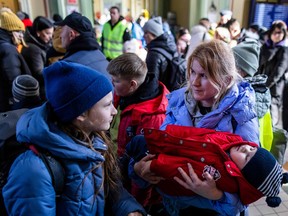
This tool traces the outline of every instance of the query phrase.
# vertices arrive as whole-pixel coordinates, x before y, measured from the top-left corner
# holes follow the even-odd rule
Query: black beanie
[[[247,181],[264,195],[268,197],[274,197],[279,194],[282,183],[283,174],[282,173],[282,168],[281,166],[270,152],[263,148],[258,148],[255,154],[242,170],[243,175]],[[268,203],[269,207],[271,205]],[[276,206],[271,206],[274,207]]]

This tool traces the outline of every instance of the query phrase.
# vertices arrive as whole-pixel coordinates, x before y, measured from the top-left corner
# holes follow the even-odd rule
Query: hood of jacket
[[[197,127],[201,127],[206,128],[215,129],[218,123],[224,120],[224,117],[231,115],[235,119],[238,124],[242,125],[246,122],[256,117],[257,117],[256,113],[253,108],[255,105],[255,94],[254,90],[248,82],[242,81],[240,83],[233,85],[224,97],[216,108],[212,109],[212,111],[203,116],[199,122],[197,123]],[[167,97],[169,101],[169,105],[166,113],[172,112],[174,117],[179,121],[180,125],[192,126],[191,113],[193,117],[197,103],[193,98],[188,96],[187,92],[187,87],[184,87],[169,94]],[[160,128],[164,129],[166,125],[164,125]],[[182,98],[179,98],[179,95],[182,95]],[[187,115],[191,117],[187,119]],[[187,114],[189,111],[190,115]],[[185,114],[186,118],[183,117]],[[188,99],[189,105],[187,102]],[[187,100],[187,96],[189,97]]]
[[[255,102],[255,94],[253,89],[248,82],[241,82],[238,84],[232,86],[225,96],[221,101],[216,109],[209,113],[204,116],[199,123],[198,127],[209,128],[214,128],[223,117],[229,113],[234,117],[238,124],[243,124],[251,119],[256,117],[256,113],[253,109]]]
[[[71,42],[68,48],[64,57],[64,59],[79,51],[86,50],[101,50],[101,48],[99,44],[98,44],[96,40],[95,35],[93,32],[85,32],[87,33],[82,33],[77,37],[73,40]]]
[[[23,114],[19,120],[16,127],[16,134],[18,142],[27,143],[31,143],[36,146],[40,147],[51,152],[54,156],[65,159],[70,159],[82,161],[104,161],[104,157],[102,156],[100,152],[94,151],[85,146],[78,143],[73,139],[62,131],[57,127],[56,123],[50,120],[52,113],[51,109],[47,102],[41,106],[30,110]],[[101,139],[95,138],[93,142],[95,149],[102,148],[101,150],[105,150],[107,149],[102,149],[106,146]]]
[[[5,30],[0,28],[0,43],[8,43],[13,44],[12,37],[9,32]]]
[[[259,74],[252,77],[245,77],[245,80],[251,84],[255,91],[256,99],[256,109],[258,118],[262,118],[270,109],[271,101],[271,96],[269,88],[266,86],[266,82],[268,78],[267,75],[263,74]]]

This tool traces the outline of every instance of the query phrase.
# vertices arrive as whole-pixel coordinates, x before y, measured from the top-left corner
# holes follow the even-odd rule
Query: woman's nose
[[[199,85],[199,80],[200,80],[198,76],[193,76],[191,79],[191,80],[192,85],[196,86],[194,85]]]

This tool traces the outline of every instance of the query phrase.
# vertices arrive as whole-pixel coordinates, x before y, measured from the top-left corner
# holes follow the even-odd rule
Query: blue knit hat
[[[45,83],[46,95],[47,98],[59,120],[63,122],[69,122],[71,121],[92,107],[96,103],[113,90],[111,82],[101,73],[80,64],[62,61],[59,61],[44,69],[43,74]]]

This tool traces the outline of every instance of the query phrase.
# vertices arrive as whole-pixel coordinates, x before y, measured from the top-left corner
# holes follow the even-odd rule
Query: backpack
[[[60,163],[48,152],[35,146],[32,144],[27,144],[19,143],[16,139],[16,125],[18,120],[22,114],[29,109],[20,109],[16,110],[10,111],[0,114],[0,215],[4,216],[8,215],[5,208],[2,192],[2,190],[7,181],[10,169],[14,161],[19,155],[23,153],[29,149],[31,150],[42,159],[51,177],[53,186],[57,197],[63,192],[64,182],[64,170]]]
[[[171,91],[181,88],[184,85],[186,81],[186,77],[187,63],[185,58],[184,58],[176,52],[173,55],[162,48],[155,47],[155,48],[150,49],[162,54],[167,60],[168,58],[168,66],[165,72],[165,77],[161,80],[165,80],[163,82],[170,92]]]

